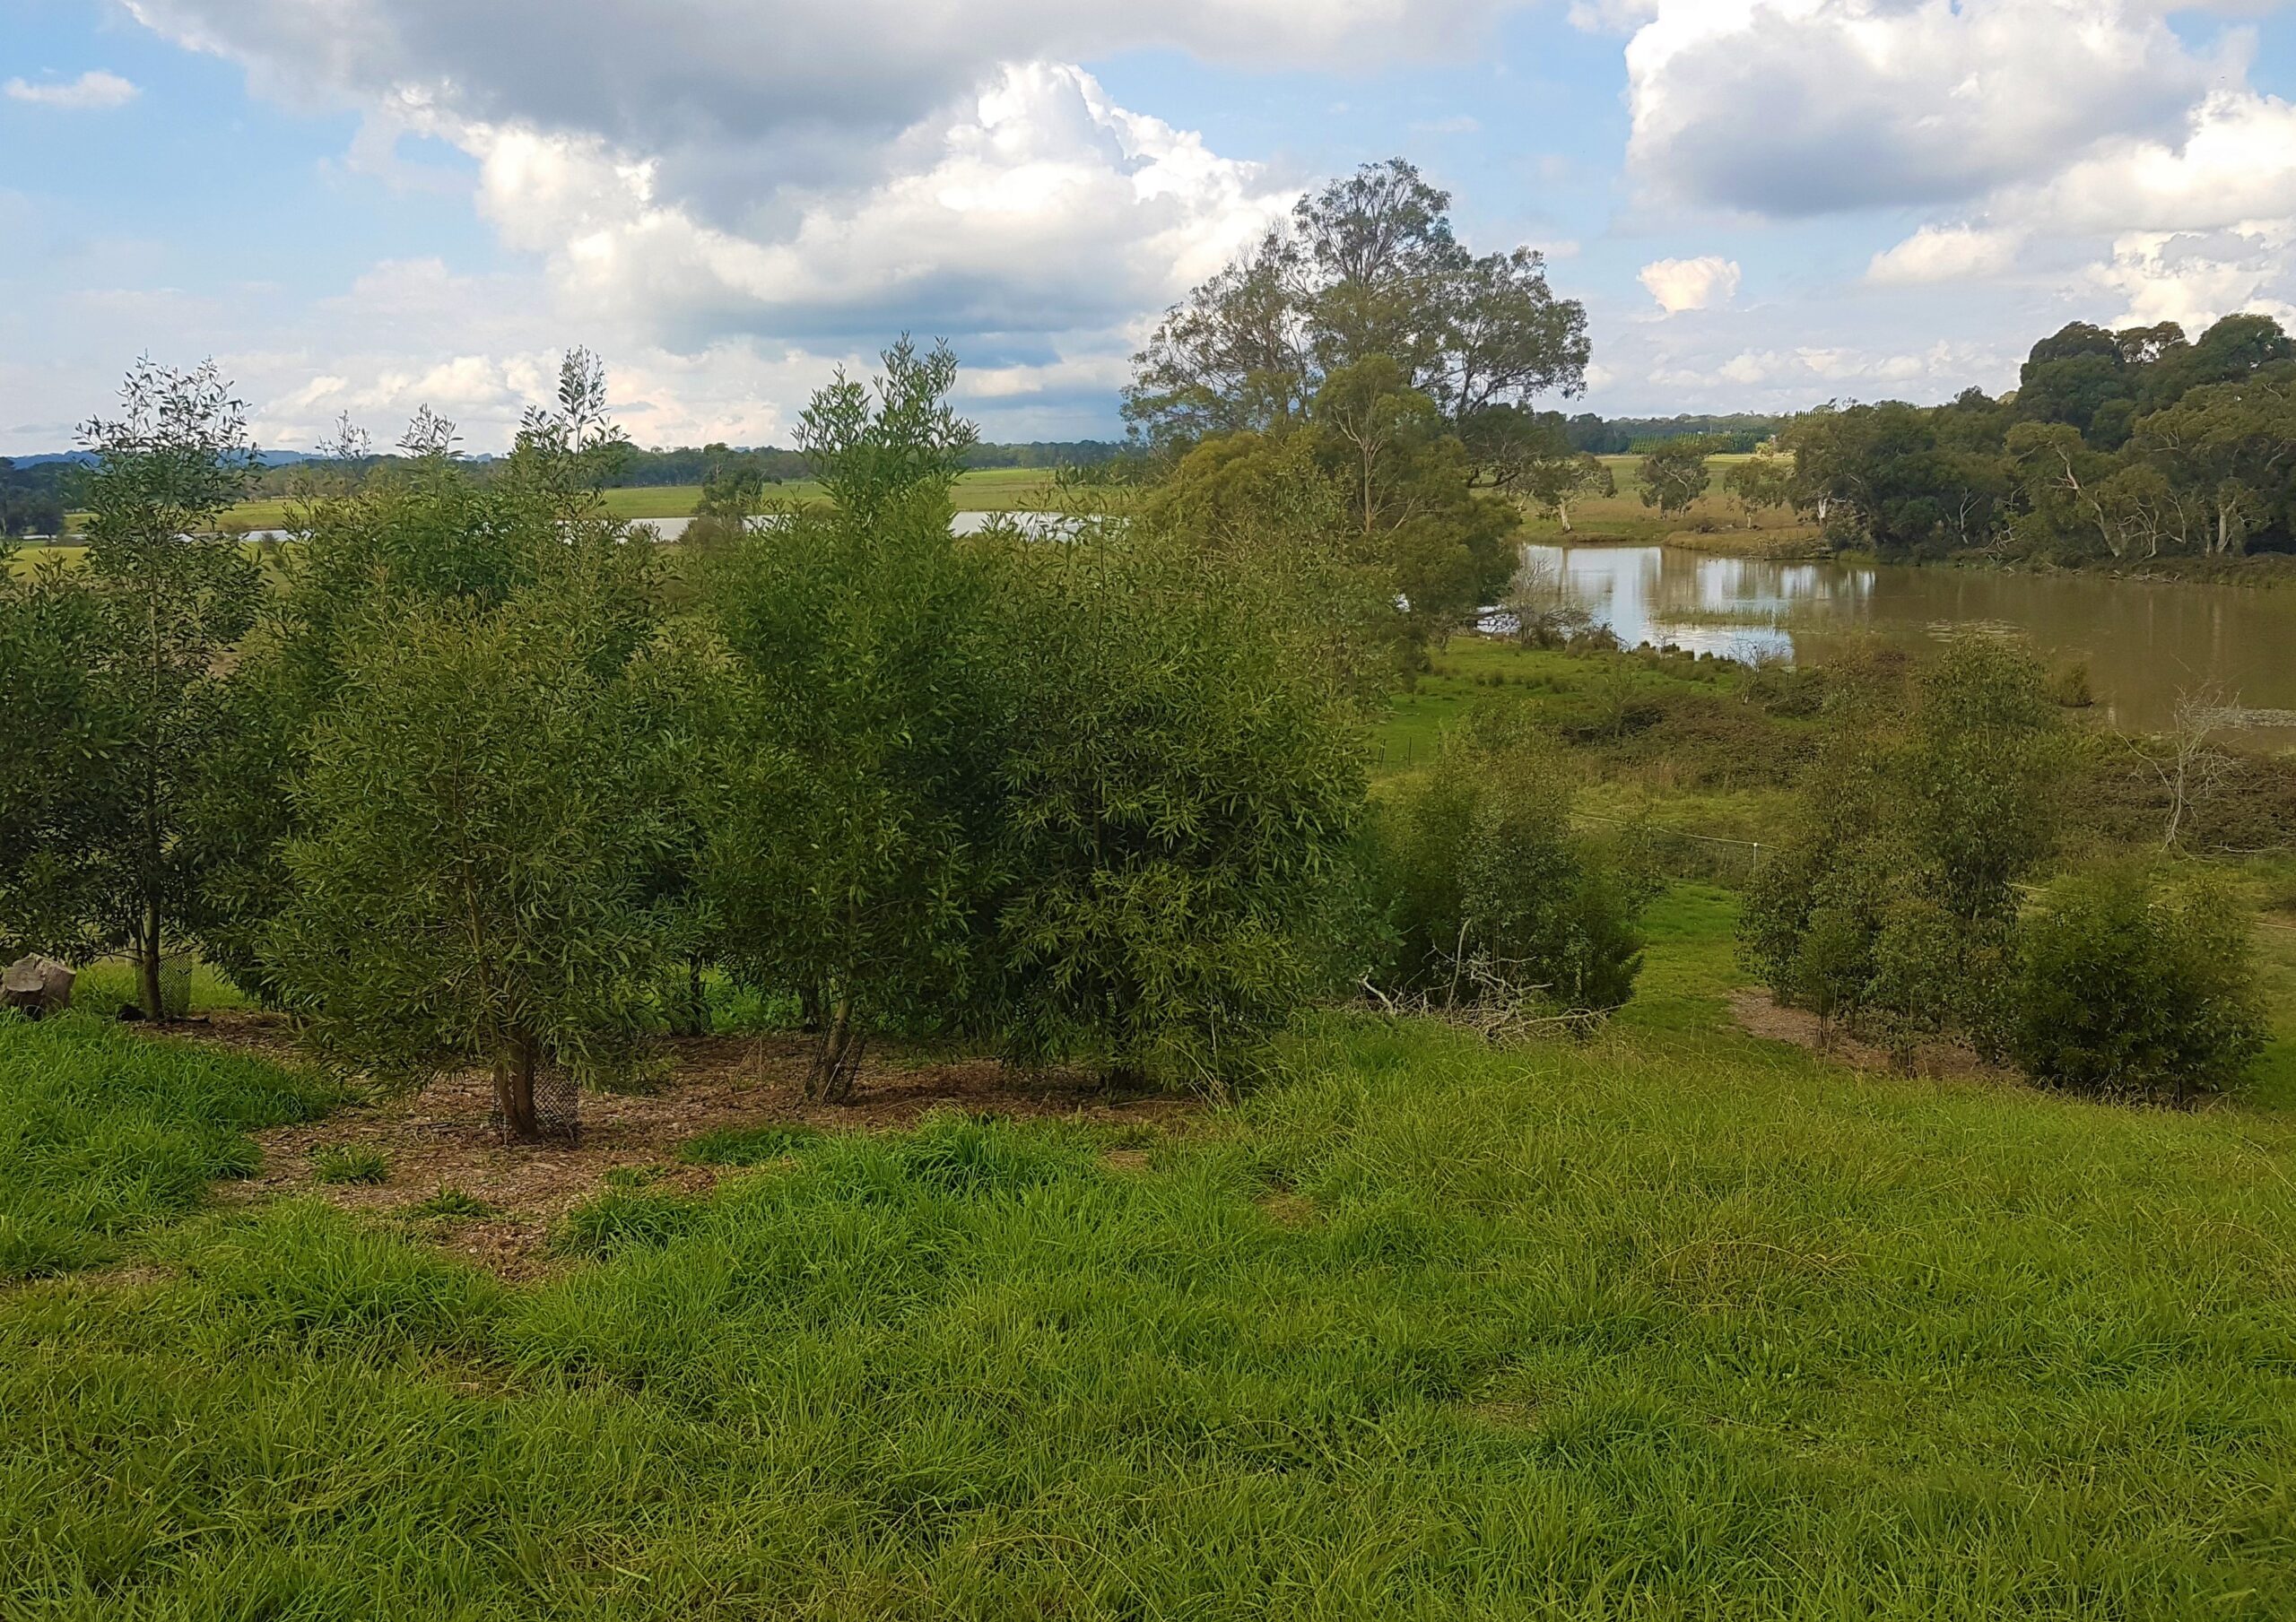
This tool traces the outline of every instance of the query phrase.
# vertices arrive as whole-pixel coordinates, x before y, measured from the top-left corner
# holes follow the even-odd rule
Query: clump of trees
[[[2044,667],[2021,645],[1990,634],[1961,635],[1926,667],[1878,654],[1829,673],[1822,750],[1804,785],[1793,835],[1758,874],[1741,926],[1745,952],[1778,996],[1880,1042],[1907,1065],[1924,1042],[1959,1039],[1989,1058],[2014,1060],[2037,1080],[2090,1091],[2186,1095],[2234,1082],[2257,1053],[2246,923],[2224,894],[2205,888],[2164,908],[2140,875],[2073,876],[2037,910],[2023,899],[2058,850],[2060,816],[2075,757]]]
[[[1292,218],[1169,313],[1138,356],[1124,411],[1142,450],[1198,502],[1219,497],[1250,526],[1297,521],[1297,481],[1304,473],[1330,487],[1327,549],[1367,571],[1404,611],[1394,634],[1406,663],[1493,601],[1513,573],[1518,494],[1561,513],[1596,480],[1560,415],[1532,409],[1540,395],[1579,393],[1589,352],[1583,307],[1551,292],[1542,256],[1526,247],[1477,256],[1455,239],[1448,197],[1401,159],[1368,166],[1300,201]],[[1248,501],[1265,490],[1292,504],[1279,516],[1248,515]]]
[[[52,562],[0,585],[0,668],[27,724],[0,742],[0,908],[13,940],[75,958],[126,946],[146,963],[191,942],[246,987],[293,1011],[312,1045],[341,1064],[408,1081],[473,1063],[492,1072],[496,1114],[513,1136],[538,1132],[537,1086],[608,1077],[632,1063],[648,1031],[693,1022],[696,984],[712,972],[796,1008],[816,1038],[812,1095],[848,1097],[873,1036],[942,1032],[984,1042],[1019,1063],[1087,1063],[1129,1080],[1218,1087],[1306,1001],[1360,981],[1369,950],[1355,857],[1366,799],[1362,724],[1381,689],[1378,586],[1324,544],[1340,495],[1317,471],[1293,532],[1223,530],[1218,491],[1184,485],[1118,523],[1079,512],[1059,536],[952,535],[950,491],[975,436],[949,406],[954,359],[900,343],[872,385],[839,377],[804,414],[801,441],[829,501],[762,510],[672,582],[598,494],[626,452],[594,356],[570,355],[555,404],[529,413],[512,452],[474,477],[449,424],[427,412],[361,477],[309,483],[291,547],[265,558],[216,529],[252,458],[239,409],[213,373],[138,369],[120,421],[97,425],[87,566]]]
[[[1974,389],[1935,409],[1896,403],[1831,406],[1793,420],[1780,436],[1796,462],[1795,498],[1837,541],[1904,558],[1986,548],[2031,559],[2144,561],[2170,557],[2237,557],[2251,551],[2296,549],[2296,344],[2271,317],[2244,314],[2226,317],[2193,340],[2173,323],[2116,332],[2076,323],[2033,347],[2015,392],[1996,401]]]

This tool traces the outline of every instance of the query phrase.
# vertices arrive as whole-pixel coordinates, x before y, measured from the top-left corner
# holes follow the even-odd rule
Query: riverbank
[[[2296,553],[2256,553],[2240,557],[2167,556],[2139,560],[2100,559],[2080,562],[2008,558],[1987,550],[1957,553],[1940,559],[1882,559],[1869,551],[1833,549],[1814,525],[1750,528],[1731,526],[1661,530],[1657,526],[1589,525],[1565,535],[1552,526],[1526,526],[1526,539],[1535,543],[1603,546],[1660,545],[1711,555],[1786,561],[1886,562],[1903,567],[1973,569],[2012,574],[2056,575],[2150,584],[2170,583],[2248,586],[2268,589],[2296,585]]]

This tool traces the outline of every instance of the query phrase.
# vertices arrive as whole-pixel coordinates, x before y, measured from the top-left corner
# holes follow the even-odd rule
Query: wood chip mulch
[[[637,1093],[584,1092],[580,1136],[573,1144],[505,1144],[489,1128],[491,1082],[478,1071],[442,1077],[412,1094],[381,1096],[344,1106],[322,1120],[257,1132],[263,1168],[253,1177],[222,1189],[223,1198],[241,1203],[289,1195],[321,1197],[344,1209],[400,1218],[447,1189],[483,1202],[491,1215],[425,1222],[435,1242],[510,1278],[531,1278],[556,1271],[548,1238],[568,1211],[604,1189],[610,1172],[647,1167],[651,1187],[707,1193],[721,1171],[676,1158],[683,1144],[709,1131],[801,1124],[826,1132],[878,1132],[905,1129],[935,1108],[1015,1118],[1058,1118],[1169,1129],[1200,1107],[1187,1098],[1109,1094],[1093,1078],[1072,1072],[1024,1073],[983,1058],[937,1058],[887,1045],[868,1056],[851,1104],[807,1104],[800,1094],[812,1045],[801,1037],[664,1038],[648,1063],[649,1087]],[[178,1039],[217,1044],[291,1063],[296,1054],[291,1034],[277,1016],[234,1011],[182,1031]],[[384,1154],[388,1175],[378,1185],[315,1182],[313,1151],[334,1145]]]

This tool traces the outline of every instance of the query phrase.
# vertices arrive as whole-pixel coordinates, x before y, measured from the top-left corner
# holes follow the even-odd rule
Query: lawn
[[[0,1325],[0,1613],[70,1618],[280,1617],[2284,1617],[2296,1603],[2296,1119],[2234,1105],[2187,1115],[2077,1104],[2015,1088],[1865,1076],[1726,1027],[1732,905],[1724,892],[1683,886],[1659,906],[1643,997],[1596,1040],[1501,1052],[1436,1027],[1328,1014],[1286,1043],[1277,1071],[1238,1105],[1139,1142],[1086,1125],[940,1117],[907,1134],[782,1134],[705,1199],[626,1177],[565,1223],[554,1276],[508,1284],[433,1247],[457,1208],[393,1222],[309,1202],[218,1206],[167,1225],[175,1193],[117,1220],[116,1198],[70,1199],[74,1177],[115,1190],[126,1162],[231,1171],[228,1133],[307,1105],[291,1079],[86,1021],[0,1029],[9,1115],[57,1123],[8,1140],[61,1223],[137,1265],[14,1286]],[[108,1146],[75,1169],[52,1142],[86,1135]]]

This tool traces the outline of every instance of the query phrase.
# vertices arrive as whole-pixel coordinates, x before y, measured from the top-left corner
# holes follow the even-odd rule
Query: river
[[[2296,590],[2117,580],[2096,576],[1734,558],[1662,546],[1532,546],[1523,549],[1527,565],[1560,580],[1568,597],[1627,644],[1669,645],[1745,660],[1765,657],[1818,664],[1858,638],[1910,646],[1929,642],[1956,627],[1993,626],[2021,630],[2046,658],[2086,660],[2100,723],[2130,730],[2165,729],[2183,695],[2212,689],[2222,704],[2282,715],[2255,717],[2275,724],[2248,727],[2257,743],[2296,746]]]

